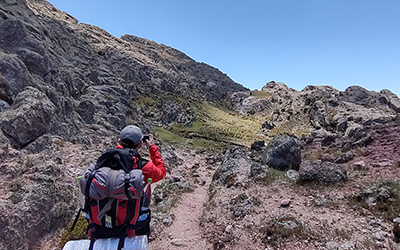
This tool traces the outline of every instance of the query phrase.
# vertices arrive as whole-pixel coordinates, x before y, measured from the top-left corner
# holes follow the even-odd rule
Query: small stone
[[[299,172],[295,170],[288,170],[286,173],[286,175],[290,180],[297,181],[299,178]]]
[[[346,242],[340,246],[340,250],[355,250],[356,248],[356,243],[352,241],[347,241],[349,242]]]
[[[282,207],[289,207],[291,203],[291,200],[287,199],[285,200],[283,200],[280,205]]]
[[[353,168],[354,170],[358,171],[362,170],[366,168],[365,162],[363,161],[357,161],[359,162],[355,162]]]
[[[373,235],[376,240],[380,241],[384,241],[386,237],[386,233],[380,230],[376,232],[375,231],[374,235]]]
[[[185,246],[185,245],[182,241],[182,239],[174,239],[170,241],[172,245],[177,246]]]
[[[385,201],[389,199],[390,197],[390,191],[388,189],[384,188],[381,188],[377,191],[379,191],[378,198],[377,196],[378,200]]]
[[[197,184],[202,185],[200,186],[204,186],[206,183],[206,181],[200,177],[196,177],[198,178],[195,178],[194,182]]]
[[[381,226],[381,222],[380,222],[376,220],[371,220],[369,223],[372,227],[377,228]]]
[[[325,205],[328,201],[329,197],[329,195],[325,195],[327,196],[316,198],[314,201],[315,205],[317,206],[321,206]]]
[[[369,197],[366,202],[369,207],[370,208],[374,207],[377,203],[376,204],[376,199],[373,197]]]
[[[325,244],[325,248],[328,250],[338,250],[339,248],[339,244],[337,242],[333,241],[330,241]]]
[[[227,227],[226,225],[225,232],[228,234],[232,234],[233,232],[233,226],[232,225],[228,225]]]
[[[173,220],[171,216],[169,215],[166,216],[162,219],[164,220],[162,220],[165,225],[170,226],[173,222]]]

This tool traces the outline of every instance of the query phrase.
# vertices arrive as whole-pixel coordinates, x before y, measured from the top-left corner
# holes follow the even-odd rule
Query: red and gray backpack
[[[143,201],[143,192],[145,183],[141,168],[148,162],[141,159],[138,151],[131,149],[122,149],[111,149],[102,154],[98,159],[96,165],[91,164],[86,170],[80,182],[81,191],[85,197],[85,204],[83,209],[89,216],[89,225],[87,229],[91,239],[90,250],[92,249],[96,239],[103,238],[117,237],[120,239],[118,249],[122,249],[124,245],[125,237],[137,235],[149,234],[150,210],[142,211]]]

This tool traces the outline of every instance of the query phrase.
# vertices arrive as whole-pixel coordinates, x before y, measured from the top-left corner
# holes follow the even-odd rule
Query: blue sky
[[[301,90],[308,85],[330,85],[342,91],[353,85],[359,85],[369,90],[389,89],[400,97],[400,0],[233,0],[113,0],[48,0],[56,7],[74,16],[81,22],[97,26],[118,37],[129,34],[149,39],[178,49],[197,61],[212,65],[228,75],[235,81],[251,89],[260,89],[271,80],[282,82],[294,89]]]

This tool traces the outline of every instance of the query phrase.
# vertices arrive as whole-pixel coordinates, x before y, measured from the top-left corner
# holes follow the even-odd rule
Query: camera
[[[146,140],[150,140],[150,135],[144,135],[142,139],[142,142],[146,143],[148,141]]]

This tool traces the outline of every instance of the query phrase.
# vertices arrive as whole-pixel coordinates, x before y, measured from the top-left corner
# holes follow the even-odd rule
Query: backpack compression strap
[[[115,200],[114,198],[110,198],[104,207],[99,212],[97,216],[97,218],[100,222],[101,220],[106,213],[111,209],[112,205],[112,204]]]
[[[114,187],[118,172],[116,171],[111,171],[111,173],[107,180],[108,184],[109,183],[106,188],[106,193],[107,191],[108,196],[112,197],[113,193],[113,192],[112,188]],[[102,218],[111,208],[112,204],[113,203],[115,199],[114,198],[110,198],[109,200],[103,208],[99,212],[97,216],[97,218],[100,222]]]

